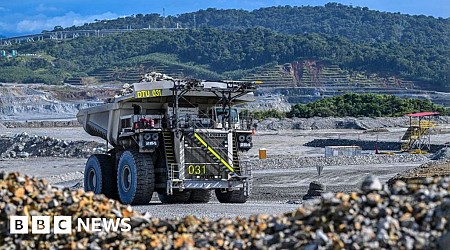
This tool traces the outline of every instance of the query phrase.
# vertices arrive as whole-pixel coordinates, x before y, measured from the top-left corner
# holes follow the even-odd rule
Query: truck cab
[[[221,107],[214,107],[210,109],[210,116],[213,118],[214,122],[214,128],[220,129],[226,127],[231,127],[235,129],[239,129],[239,120],[238,109],[236,108],[225,109]]]

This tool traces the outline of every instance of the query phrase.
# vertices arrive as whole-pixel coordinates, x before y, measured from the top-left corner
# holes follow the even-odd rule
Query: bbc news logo
[[[85,231],[86,232],[98,232],[102,231],[109,232],[116,232],[120,231],[125,232],[131,231],[130,218],[119,218],[115,219],[109,218],[77,218],[76,229],[79,232]],[[72,224],[72,216],[53,216],[53,223],[51,223],[51,216],[31,216],[31,234],[50,234],[53,227],[53,234],[71,234],[73,225]],[[29,216],[10,216],[10,234],[29,234]]]

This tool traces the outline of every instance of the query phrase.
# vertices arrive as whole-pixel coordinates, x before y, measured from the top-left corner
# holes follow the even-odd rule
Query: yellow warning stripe
[[[213,149],[196,133],[194,133],[195,138],[201,142],[203,146],[205,146],[216,158],[220,160],[220,162],[224,164],[231,172],[234,172],[234,169],[230,166],[228,162],[226,161]]]

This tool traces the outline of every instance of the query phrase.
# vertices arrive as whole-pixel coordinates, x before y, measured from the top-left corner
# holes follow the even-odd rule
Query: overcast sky
[[[11,37],[18,35],[39,33],[43,30],[51,30],[55,26],[60,25],[64,27],[79,25],[99,19],[112,19],[117,17],[141,13],[143,14],[152,13],[162,14],[164,7],[166,16],[195,11],[208,8],[231,8],[251,10],[263,7],[283,5],[299,6],[304,5],[323,5],[330,1],[314,0],[290,1],[277,1],[258,0],[254,1],[240,0],[199,0],[195,1],[185,0],[168,0],[164,1],[142,0],[131,0],[127,1],[119,0],[26,0],[0,0],[0,35]],[[356,6],[367,7],[375,10],[413,14],[421,14],[429,16],[450,18],[450,0],[358,0],[340,1],[336,0],[335,2]]]

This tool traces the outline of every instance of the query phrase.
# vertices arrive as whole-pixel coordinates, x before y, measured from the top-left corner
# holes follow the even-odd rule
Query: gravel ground
[[[308,167],[297,169],[271,169],[254,171],[254,177],[253,194],[252,199],[257,200],[263,200],[287,202],[300,202],[303,195],[307,192],[309,183],[318,180],[326,186],[326,191],[335,192],[346,192],[357,191],[363,179],[368,175],[374,175],[380,178],[380,181],[385,182],[397,173],[411,169],[420,165],[420,163],[395,163],[391,164],[372,164],[352,166],[325,166],[319,179],[316,167]]]
[[[54,182],[67,180],[63,177],[77,172],[84,171],[84,166],[86,162],[86,159],[80,158],[71,158],[49,157],[31,157],[33,158],[21,159],[0,159],[0,171],[12,172],[17,171],[24,173],[30,174],[37,177],[44,177],[47,179],[51,177]],[[75,175],[79,177],[81,176]]]
[[[310,182],[317,179],[317,173],[316,166],[325,166],[321,179],[328,191],[354,191],[358,189],[358,183],[369,173],[379,175],[383,181],[393,177],[396,173],[415,167],[428,158],[421,156],[387,156],[363,155],[359,159],[342,157],[323,158],[323,149],[302,146],[304,143],[318,137],[323,138],[342,136],[371,136],[371,134],[363,134],[357,130],[334,130],[257,132],[254,139],[254,148],[247,153],[244,158],[248,159],[254,167],[253,175],[255,179],[253,192],[249,202],[242,205],[226,205],[220,204],[214,199],[208,205],[162,205],[156,196],[152,201],[152,205],[136,207],[141,212],[147,211],[155,217],[162,218],[180,217],[191,214],[201,217],[206,216],[217,219],[220,215],[233,216],[248,216],[255,213],[275,214],[292,209],[292,203],[299,203],[306,192]],[[86,158],[48,157],[31,157],[26,159],[0,159],[0,170],[11,172],[15,171],[45,178],[52,184],[62,187],[81,187]],[[33,135],[43,136],[50,135],[54,138],[73,141],[84,140],[93,140],[102,141],[86,134],[81,127],[73,127],[69,128],[42,128],[0,129],[0,134],[10,136],[23,132]],[[260,147],[266,147],[268,154],[268,158],[261,166],[256,158]]]
[[[160,218],[164,219],[189,216],[194,216],[198,218],[207,218],[212,220],[216,220],[222,218],[248,217],[257,214],[277,214],[292,211],[299,207],[297,204],[287,204],[276,201],[254,201],[252,200],[244,204],[224,204],[217,201],[212,201],[207,204],[177,204],[175,205],[163,204],[158,201],[152,201],[151,205],[143,206],[133,206],[134,210],[144,213],[148,212],[153,218]]]

